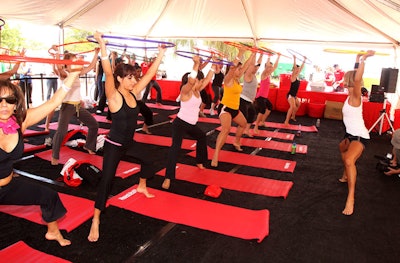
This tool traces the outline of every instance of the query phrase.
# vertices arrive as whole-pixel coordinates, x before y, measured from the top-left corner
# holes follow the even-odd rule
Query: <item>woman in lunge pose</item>
[[[365,66],[365,62],[367,58],[374,55],[375,51],[370,50],[361,56],[357,55],[356,68],[357,69],[346,72],[344,78],[344,84],[348,91],[349,95],[345,102],[342,110],[343,114],[343,121],[346,129],[346,133],[343,140],[340,142],[339,147],[341,154],[344,167],[343,177],[338,180],[341,182],[347,182],[348,186],[348,194],[344,210],[341,212],[345,215],[352,215],[354,211],[356,178],[357,174],[356,162],[359,158],[364,150],[366,143],[370,137],[368,129],[365,126],[362,113],[362,97],[361,90],[363,83],[362,79]]]
[[[141,170],[139,184],[136,190],[151,199],[154,195],[148,192],[146,185],[146,179],[154,175],[152,163],[148,156],[145,156],[146,152],[136,148],[133,139],[137,124],[137,120],[139,109],[136,98],[139,94],[147,85],[156,73],[164,55],[165,48],[159,47],[159,52],[157,57],[144,76],[137,83],[134,76],[135,72],[135,67],[129,64],[120,63],[113,72],[110,61],[108,57],[105,42],[101,33],[97,32],[94,36],[100,45],[101,51],[101,61],[106,78],[105,85],[105,91],[108,103],[109,112],[111,113],[112,121],[109,133],[104,145],[103,166],[103,174],[98,186],[93,219],[88,239],[91,242],[96,242],[99,237],[100,214],[105,208],[117,167],[122,157],[125,155],[133,157],[137,159],[141,162]]]

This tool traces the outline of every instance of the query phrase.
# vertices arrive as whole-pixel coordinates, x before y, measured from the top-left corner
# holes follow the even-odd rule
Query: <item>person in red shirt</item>
[[[336,64],[332,67],[334,67],[334,72],[335,80],[333,86],[335,91],[339,92],[344,91],[344,76],[345,72],[342,70],[338,64]]]
[[[143,95],[142,100],[144,102],[146,102],[151,88],[155,88],[157,93],[156,102],[157,104],[161,104],[162,102],[162,93],[161,88],[157,81],[156,80],[156,73],[146,87],[145,91]],[[151,66],[155,58],[151,58],[149,61],[146,57],[141,65],[142,70],[142,74],[145,75],[147,71]]]

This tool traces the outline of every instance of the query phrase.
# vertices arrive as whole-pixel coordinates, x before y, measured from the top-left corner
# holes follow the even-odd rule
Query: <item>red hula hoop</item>
[[[94,42],[86,41],[74,41],[76,42],[71,42],[58,45],[55,46],[58,47],[58,48],[64,46],[79,44],[92,43]],[[89,53],[94,51],[96,49],[92,49],[92,50],[85,51],[77,53],[73,53],[73,54],[78,55]],[[54,52],[50,52],[54,49],[51,48],[53,47],[49,48],[48,52],[50,55],[54,55]]]
[[[82,65],[89,64],[91,63],[86,61],[80,60],[74,61],[70,60],[54,59],[48,58],[28,57],[20,56],[0,55],[0,60],[7,61],[24,62],[43,63],[56,64],[75,65]]]
[[[20,52],[17,51],[2,47],[0,47],[0,49],[8,51],[11,53],[15,53],[17,54]]]
[[[244,48],[249,51],[259,53],[270,55],[274,55],[277,53],[269,49],[262,47],[251,46],[243,43],[238,42],[240,43],[234,42],[226,41],[223,43],[239,48]]]
[[[301,59],[299,60],[303,62],[304,60],[304,56],[298,52],[291,49],[287,49],[288,53],[292,55],[293,57],[293,55],[296,56],[296,59]],[[313,62],[308,58],[306,58],[305,62],[306,64],[310,64]]]

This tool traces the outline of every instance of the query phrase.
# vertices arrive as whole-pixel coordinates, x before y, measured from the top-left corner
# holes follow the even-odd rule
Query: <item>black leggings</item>
[[[65,215],[67,211],[62,203],[60,198],[57,192],[52,189],[34,182],[27,181],[26,179],[19,177],[14,177],[8,185],[0,187],[0,204],[5,205],[20,205],[24,206],[33,205],[39,205],[42,213],[42,217],[44,221],[48,223],[55,221],[59,219]]]
[[[104,144],[103,165],[103,174],[99,183],[97,191],[97,195],[94,207],[102,211],[105,209],[105,206],[112,187],[112,183],[119,163],[122,157],[126,155],[128,157],[138,160],[138,163],[141,164],[140,178],[149,178],[153,176],[156,172],[152,161],[153,159],[150,152],[141,150],[135,142],[133,141],[126,146],[119,146],[111,143],[106,140]]]

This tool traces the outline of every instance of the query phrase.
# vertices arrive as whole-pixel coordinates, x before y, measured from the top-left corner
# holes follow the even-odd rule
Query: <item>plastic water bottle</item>
[[[297,131],[296,134],[297,137],[301,137],[301,124],[300,123]]]
[[[316,123],[316,127],[320,127],[320,119],[317,119]]]
[[[295,142],[293,142],[291,149],[291,154],[295,154],[296,152],[296,148],[297,146]]]

